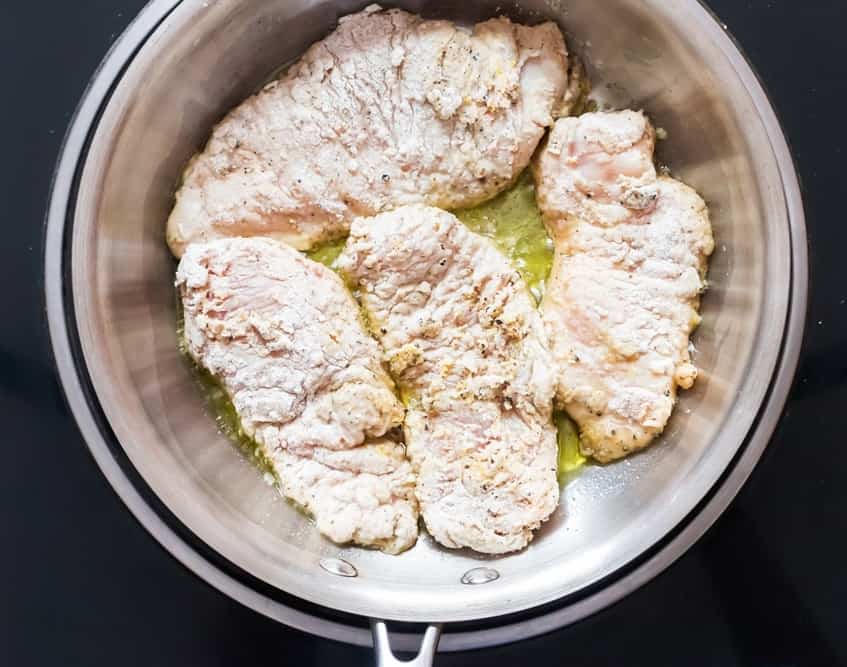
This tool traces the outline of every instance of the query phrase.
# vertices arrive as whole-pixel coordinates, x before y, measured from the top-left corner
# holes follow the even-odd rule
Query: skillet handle
[[[385,621],[372,620],[371,624],[373,636],[373,643],[377,658],[376,667],[432,667],[441,632],[441,624],[429,625],[424,634],[418,654],[412,659],[408,661],[401,661],[396,658],[390,646],[390,641]]]

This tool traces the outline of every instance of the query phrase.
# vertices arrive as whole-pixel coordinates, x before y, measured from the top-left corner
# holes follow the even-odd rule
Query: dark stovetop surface
[[[143,0],[78,0],[74,2],[0,2],[0,45],[5,74],[0,117],[7,158],[0,163],[3,240],[0,244],[0,285],[4,286],[0,322],[0,412],[4,419],[5,464],[0,470],[0,665],[135,665],[372,664],[371,653],[291,631],[232,602],[180,567],[130,516],[97,469],[68,414],[52,371],[41,294],[42,218],[52,169],[64,130],[91,73],[111,43],[143,4]],[[765,81],[784,123],[802,175],[809,228],[813,280],[805,348],[792,397],[769,450],[735,503],[704,539],[667,571],[619,604],[575,626],[520,644],[470,653],[439,656],[438,665],[514,665],[523,661],[573,665],[802,666],[847,664],[847,306],[845,197],[844,128],[847,3],[830,0],[709,0],[712,7],[740,41]]]

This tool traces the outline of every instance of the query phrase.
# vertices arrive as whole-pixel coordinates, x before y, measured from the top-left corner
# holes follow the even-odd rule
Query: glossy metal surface
[[[384,621],[374,621],[372,625],[373,641],[376,654],[376,667],[400,667],[404,665],[411,667],[428,667],[432,664],[437,648],[441,632],[441,625],[430,625],[424,632],[419,651],[413,659],[402,661],[397,659],[391,650],[388,630]]]
[[[173,263],[164,244],[164,224],[181,168],[222,114],[333,26],[338,16],[361,7],[358,3],[203,1],[153,3],[117,46],[82,110],[58,175],[48,235],[47,290],[57,360],[74,410],[102,467],[135,513],[178,557],[234,597],[299,627],[316,631],[308,616],[279,606],[219,572],[171,532],[130,487],[99,445],[89,406],[78,395],[62,317],[68,306],[61,291],[61,241],[70,242],[70,288],[83,355],[100,406],[129,459],[158,497],[199,538],[238,567],[284,591],[329,608],[377,618],[428,622],[493,618],[570,596],[567,607],[505,629],[444,635],[449,649],[507,640],[567,623],[611,602],[664,567],[705,530],[740,486],[767,441],[796,360],[805,294],[805,238],[796,181],[781,134],[760,87],[729,39],[696,2],[572,1],[563,9],[525,1],[521,18],[554,17],[572,34],[571,47],[585,56],[598,94],[612,104],[644,107],[670,136],[660,147],[660,159],[705,196],[711,208],[718,246],[703,307],[704,321],[695,338],[702,375],[695,390],[684,395],[662,442],[637,457],[614,465],[587,468],[564,489],[562,509],[524,553],[495,560],[501,578],[484,586],[462,585],[462,574],[491,560],[441,549],[424,537],[412,551],[399,557],[331,545],[259,480],[259,475],[218,432],[175,346]],[[677,528],[714,487],[747,437],[758,415],[759,426],[742,457],[711,501],[664,549],[619,581],[585,596],[586,586],[618,573]],[[449,4],[418,2],[405,5],[428,14],[473,21],[491,15],[495,3]],[[84,165],[72,163],[101,97],[128,61],[95,129]],[[348,560],[359,573],[355,578],[334,577],[319,566],[321,558]],[[321,632],[350,641],[367,641],[364,631],[321,620]],[[66,228],[62,204],[71,194],[68,174],[80,166],[79,192]],[[759,411],[772,384],[771,402],[764,416]],[[774,375],[783,349],[781,374]]]

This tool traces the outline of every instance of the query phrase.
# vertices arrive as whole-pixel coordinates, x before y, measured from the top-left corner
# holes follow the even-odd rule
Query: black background
[[[3,418],[0,476],[0,666],[32,665],[157,666],[170,665],[372,665],[371,652],[308,636],[285,628],[234,603],[183,569],[131,517],[98,471],[69,416],[52,371],[43,307],[41,274],[43,215],[53,166],[65,128],[90,75],[110,45],[144,3],[140,0],[81,0],[48,2],[0,0],[0,192],[0,414]],[[568,665],[768,666],[847,665],[847,305],[844,146],[847,63],[847,1],[712,0],[708,3],[734,33],[762,76],[781,117],[802,175],[813,266],[806,341],[797,381],[782,422],[762,462],[730,510],[692,550],[658,578],[617,605],[573,627],[523,643],[484,651],[438,656],[437,665],[513,665],[531,662]]]

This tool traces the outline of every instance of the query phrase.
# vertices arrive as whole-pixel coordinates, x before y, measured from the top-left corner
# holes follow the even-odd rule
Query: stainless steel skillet
[[[693,543],[728,504],[757,461],[778,419],[795,367],[801,340],[807,281],[805,229],[797,179],[779,124],[753,72],[722,27],[694,0],[580,0],[507,4],[500,10],[528,22],[551,17],[567,29],[571,48],[584,56],[597,91],[613,105],[644,107],[670,137],[660,146],[660,158],[708,199],[717,240],[696,348],[702,375],[695,389],[685,394],[662,441],[645,453],[615,465],[586,467],[563,491],[563,508],[525,552],[497,560],[439,549],[426,539],[401,557],[332,545],[258,480],[258,474],[217,431],[175,346],[172,261],[163,241],[164,224],[182,165],[205,139],[213,123],[278,68],[332,29],[338,17],[361,8],[364,3],[275,0],[153,0],[114,46],[91,83],[68,134],[55,179],[48,221],[45,272],[49,323],[58,368],[72,410],[99,465],[132,512],[168,550],[199,575],[235,599],[282,622],[327,637],[362,644],[371,643],[370,618],[402,623],[398,646],[414,647],[420,624],[445,623],[440,647],[450,651],[513,641],[568,624],[622,597],[663,569]],[[498,2],[419,2],[398,3],[422,14],[469,22],[493,16]],[[426,640],[434,648],[436,630]]]

